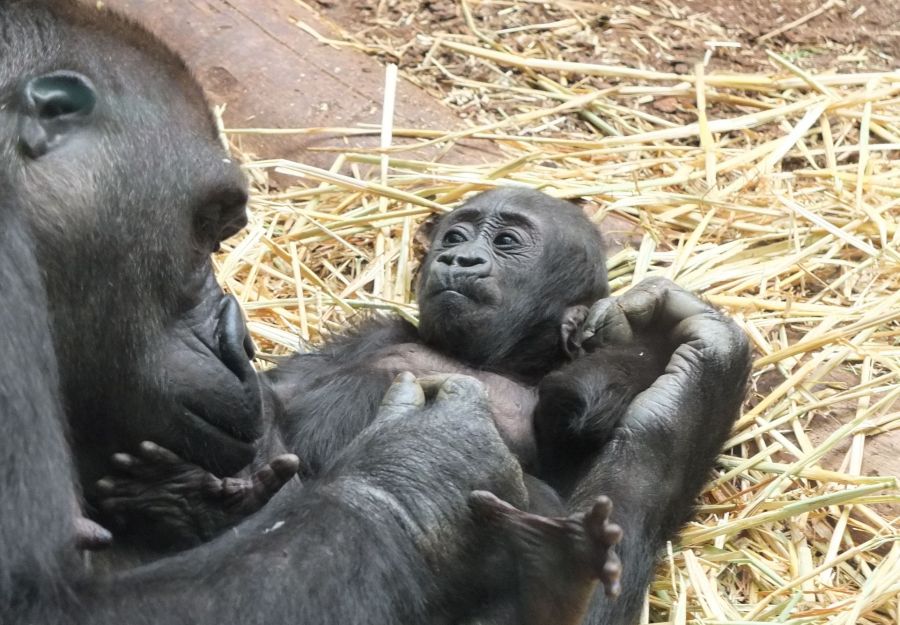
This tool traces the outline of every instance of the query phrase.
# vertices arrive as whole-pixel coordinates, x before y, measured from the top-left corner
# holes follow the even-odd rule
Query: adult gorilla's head
[[[203,94],[181,61],[144,30],[113,15],[67,0],[33,0],[5,4],[0,16],[0,154],[13,182],[2,192],[15,194],[27,214],[47,289],[55,347],[60,367],[62,391],[83,483],[90,483],[105,472],[106,457],[148,438],[216,471],[233,471],[249,462],[260,427],[260,389],[249,359],[250,345],[237,303],[221,291],[212,273],[210,256],[222,240],[245,226],[246,183],[238,167],[227,158]]]
[[[430,247],[420,270],[417,291],[420,310],[420,336],[437,349],[473,364],[530,377],[556,365],[563,356],[559,327],[567,307],[587,306],[608,294],[604,248],[600,232],[578,206],[531,189],[500,188],[477,195],[441,219],[431,228]]]

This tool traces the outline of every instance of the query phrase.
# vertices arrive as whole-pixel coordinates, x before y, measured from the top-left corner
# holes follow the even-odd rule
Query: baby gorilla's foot
[[[532,625],[556,624],[560,625],[581,623],[598,580],[602,583],[609,598],[620,594],[621,563],[613,548],[622,538],[622,529],[608,519],[613,505],[608,497],[600,496],[590,510],[565,517],[551,518],[523,511],[485,491],[474,491],[470,497],[470,504],[474,510],[509,532],[513,551],[519,562],[522,595],[520,601],[522,622]]]
[[[247,478],[220,478],[202,468],[187,461],[170,451],[151,442],[142,442],[136,455],[120,453],[113,456],[112,461],[117,473],[97,482],[101,509],[113,518],[118,527],[131,533],[139,532],[144,536],[151,536],[157,547],[165,549],[183,548],[204,542],[258,510],[274,496],[300,469],[300,459],[292,454],[279,455]]]

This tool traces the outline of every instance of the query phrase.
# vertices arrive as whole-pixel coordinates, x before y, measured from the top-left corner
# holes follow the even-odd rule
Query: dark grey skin
[[[5,158],[0,169],[0,243],[1,322],[11,338],[3,368],[0,416],[5,427],[0,449],[4,479],[0,573],[0,623],[14,623],[231,622],[456,622],[458,587],[494,573],[481,559],[497,557],[499,540],[509,538],[513,558],[520,537],[550,536],[546,552],[529,545],[530,562],[546,563],[544,572],[529,573],[538,581],[561,567],[559,558],[576,561],[579,575],[558,586],[542,582],[524,598],[509,597],[513,612],[525,601],[525,615],[563,611],[530,606],[543,588],[555,588],[546,601],[582,604],[599,578],[608,575],[606,554],[621,532],[607,523],[609,501],[596,501],[585,514],[553,519],[530,516],[483,492],[485,488],[521,505],[521,474],[487,415],[482,391],[471,382],[440,385],[431,409],[413,401],[415,413],[364,434],[300,495],[290,492],[235,533],[192,553],[102,581],[86,575],[77,556],[78,545],[93,541],[79,512],[76,464],[84,475],[101,463],[90,444],[125,444],[140,426],[191,459],[217,468],[242,461],[247,445],[236,433],[255,429],[256,378],[242,375],[248,349],[235,301],[223,297],[209,277],[208,250],[241,222],[232,213],[237,195],[218,196],[242,185],[219,155],[209,117],[198,113],[197,91],[179,62],[139,28],[73,3],[34,1],[5,3],[0,14],[2,66],[0,128]],[[190,158],[175,155],[160,164],[148,155],[163,153],[159,142],[179,138]],[[275,600],[246,591],[259,581],[278,590]],[[494,516],[494,524],[473,523],[469,500],[479,513]],[[277,533],[286,513],[300,525],[294,532]],[[94,410],[92,427],[81,433],[87,406]],[[138,314],[123,305],[130,299],[143,307]],[[140,80],[125,72],[127,67],[140,67]],[[163,102],[182,107],[177,117]],[[113,421],[113,400],[123,412]],[[71,424],[72,447],[64,438]]]
[[[477,377],[487,386],[495,421],[505,441],[529,473],[534,512],[565,515],[557,494],[536,479],[545,464],[555,475],[580,470],[611,433],[631,399],[657,379],[674,347],[666,341],[593,350],[588,354],[581,348],[582,326],[590,304],[608,294],[603,243],[600,233],[577,206],[531,190],[506,188],[479,194],[429,227],[429,250],[422,262],[417,289],[421,315],[419,329],[400,319],[378,319],[331,341],[315,353],[295,356],[268,375],[284,407],[275,432],[283,443],[262,453],[265,458],[285,449],[299,456],[308,467],[306,475],[315,474],[373,418],[379,396],[396,373],[409,370],[417,375],[460,373]],[[223,498],[223,481],[152,443],[145,443],[137,454],[118,454],[113,460],[120,472],[99,483],[107,497],[102,504],[118,517],[146,528],[148,519],[160,519],[154,532],[175,547],[197,545],[261,506],[292,473],[280,466],[289,456],[274,459],[249,480],[257,484]],[[537,442],[532,417],[537,416]]]
[[[601,267],[602,251],[591,234],[580,240],[571,233],[592,233],[594,229],[568,226],[587,222],[575,206],[549,203],[543,194],[507,190],[479,196],[438,224],[432,237],[436,243],[460,226],[472,233],[467,240],[434,245],[423,263],[419,291],[422,326],[418,332],[403,321],[379,321],[327,344],[316,353],[297,356],[270,374],[276,394],[286,401],[281,428],[287,447],[309,463],[313,476],[328,467],[330,455],[338,453],[370,420],[392,369],[406,366],[418,373],[429,373],[450,363],[450,369],[473,371],[490,385],[498,376],[511,385],[537,390],[538,403],[534,413],[539,465],[530,464],[521,452],[528,449],[517,436],[528,428],[511,428],[498,418],[501,435],[522,461],[553,487],[550,495],[561,495],[561,514],[583,512],[591,499],[603,494],[629,502],[624,513],[617,507],[612,516],[624,528],[622,596],[618,601],[595,598],[591,623],[630,623],[636,618],[658,552],[684,522],[739,409],[750,364],[746,338],[731,321],[670,281],[648,280],[618,299],[601,299],[589,309],[574,344],[586,354],[568,362],[570,340],[561,340],[561,322],[571,310],[607,293]],[[521,225],[532,218],[538,226],[524,226],[538,245],[515,255],[513,263],[503,264],[501,251],[488,258],[471,241],[495,241],[498,229]],[[598,250],[590,262],[578,262],[580,250]],[[529,508],[545,493],[532,491]],[[144,494],[130,500],[126,489],[122,501],[130,506]],[[491,276],[491,264],[502,274],[502,282]],[[535,305],[534,293],[549,293]],[[513,409],[513,425],[523,423]],[[664,354],[663,371],[654,369]]]
[[[0,149],[5,174],[1,196],[14,198],[47,291],[46,306],[66,425],[71,440],[77,478],[90,502],[94,501],[94,482],[112,469],[109,458],[114,452],[136,450],[141,441],[150,438],[220,476],[234,473],[253,459],[263,423],[261,384],[249,361],[251,347],[238,303],[216,284],[209,257],[221,241],[245,225],[246,183],[238,167],[227,159],[203,95],[180,59],[145,32],[111,13],[64,0],[7,0],[0,9]],[[84,532],[89,545],[94,543],[89,526]],[[20,433],[9,431],[14,446]]]
[[[597,346],[627,346],[644,341],[642,337],[665,336],[675,348],[663,375],[631,402],[612,436],[585,470],[566,501],[570,511],[585,510],[597,493],[605,493],[616,504],[611,519],[628,530],[617,549],[622,562],[622,595],[614,602],[596,592],[585,623],[596,625],[629,625],[637,621],[658,554],[691,514],[692,508],[741,409],[751,366],[751,353],[747,336],[733,321],[669,280],[647,279],[617,299],[601,302],[591,310],[586,325],[593,337],[585,343],[587,349]]]
[[[622,562],[621,595],[612,601],[602,593],[593,593],[590,609],[583,622],[599,625],[625,625],[636,622],[658,554],[690,514],[692,506],[739,411],[750,366],[748,339],[732,321],[668,280],[646,280],[620,298],[603,300],[592,308],[586,321],[585,349],[627,347],[662,335],[676,347],[664,373],[628,405],[622,418],[605,443],[578,475],[564,504],[572,515],[594,509],[598,494],[607,494],[616,505],[609,518],[624,529],[624,538],[616,548]],[[477,603],[480,613],[467,615],[458,622],[504,622],[502,617],[509,614],[509,603]],[[546,548],[546,537],[542,548],[519,551],[519,558],[546,558],[559,551]],[[493,595],[507,602],[518,595],[509,587]],[[485,578],[475,578],[483,589]],[[296,491],[288,488],[280,496]],[[268,514],[268,506],[257,514]]]

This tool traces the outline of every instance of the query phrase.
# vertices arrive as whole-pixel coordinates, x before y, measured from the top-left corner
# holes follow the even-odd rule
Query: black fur
[[[76,564],[74,517],[77,505],[74,474],[64,434],[65,427],[58,395],[58,378],[48,322],[46,297],[23,214],[12,196],[0,197],[0,332],[5,351],[0,361],[0,428],[3,432],[0,456],[2,495],[0,513],[0,617],[19,611],[33,603],[58,601],[65,593],[64,575]],[[0,187],[6,181],[0,170]]]
[[[426,262],[454,267],[445,285],[463,294],[426,295],[421,342],[409,326],[388,320],[287,366],[270,377],[285,409],[278,421],[285,444],[315,467],[306,488],[285,490],[258,514],[210,544],[103,582],[85,576],[75,558],[78,480],[88,488],[109,469],[108,456],[151,438],[208,469],[229,472],[249,461],[261,430],[259,381],[247,362],[246,335],[233,301],[224,297],[212,278],[208,252],[243,224],[244,183],[235,165],[225,162],[201,93],[178,59],[142,30],[90,6],[64,0],[10,0],[0,5],[0,151],[3,155],[0,230],[1,327],[18,335],[2,368],[4,437],[0,446],[4,484],[0,580],[1,622],[145,623],[196,622],[458,622],[490,583],[491,533],[473,522],[466,505],[470,490],[492,490],[518,506],[526,503],[521,475],[471,388],[443,406],[369,425],[393,372],[367,360],[376,348],[393,349],[403,340],[449,353],[459,369],[502,375],[531,388],[567,361],[558,316],[606,294],[600,246],[561,247],[576,213],[560,207],[558,229],[539,218],[537,228],[522,227],[539,259],[515,281],[493,288],[477,267],[528,254],[506,250],[480,260],[436,245]],[[573,512],[591,510],[601,492],[615,500],[614,518],[625,528],[623,596],[614,603],[596,594],[589,622],[620,625],[634,620],[658,550],[684,519],[738,410],[749,363],[746,338],[731,323],[670,283],[648,282],[630,292],[591,329],[604,337],[589,348],[600,350],[661,334],[674,353],[663,376],[627,406],[579,468],[565,505]],[[480,215],[493,220],[512,199],[519,219],[548,205],[544,195],[502,191],[475,200]],[[453,316],[428,316],[428,305],[443,298]],[[428,325],[456,319],[464,334]],[[470,307],[464,300],[485,295],[487,306]],[[435,237],[455,225],[452,218],[440,222]],[[59,95],[47,87],[63,71]],[[72,434],[71,456],[65,442],[66,427]],[[559,413],[562,424],[579,422]]]
[[[249,344],[239,308],[216,284],[209,257],[220,241],[245,225],[246,183],[238,167],[227,159],[203,94],[179,58],[143,30],[109,12],[68,0],[7,0],[0,5],[0,151],[4,173],[2,196],[14,198],[46,287],[46,302],[66,426],[71,435],[77,478],[92,502],[94,481],[110,471],[109,457],[115,452],[132,450],[144,439],[152,438],[199,464],[216,471],[234,472],[252,460],[262,425],[260,384],[247,356]]]

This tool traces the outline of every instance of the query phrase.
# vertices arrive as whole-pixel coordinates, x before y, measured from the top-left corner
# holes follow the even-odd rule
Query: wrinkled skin
[[[735,323],[693,295],[666,279],[647,279],[617,299],[598,302],[588,314],[586,349],[594,349],[639,344],[649,336],[663,335],[675,348],[663,375],[631,402],[614,433],[585,469],[568,499],[569,511],[586,510],[600,491],[616,503],[611,519],[628,530],[617,549],[622,562],[622,596],[611,602],[596,592],[586,623],[593,625],[629,625],[637,621],[658,553],[687,519],[738,414],[745,395],[751,360],[748,338]]]
[[[603,245],[599,232],[578,207],[532,190],[506,188],[479,194],[429,227],[431,246],[422,262],[417,289],[422,321],[418,330],[400,319],[380,319],[326,345],[319,352],[296,356],[268,375],[285,407],[276,428],[284,445],[261,451],[262,462],[284,450],[296,454],[314,475],[373,418],[378,400],[395,374],[407,370],[419,375],[458,373],[475,376],[487,385],[495,421],[504,440],[528,470],[535,469],[537,450],[531,418],[537,404],[550,419],[569,422],[558,411],[569,407],[555,398],[573,390],[582,400],[576,428],[563,428],[551,445],[542,445],[549,458],[572,457],[557,440],[576,439],[587,429],[610,431],[631,399],[659,375],[670,351],[645,350],[657,358],[636,359],[617,351],[618,371],[634,373],[607,381],[607,354],[585,354],[581,347],[581,328],[590,304],[607,293]],[[154,468],[147,458],[130,459],[125,471],[103,479],[104,506],[128,525],[146,527],[148,519],[159,519],[158,534],[174,546],[187,546],[209,538],[207,529],[235,518],[209,497],[198,507],[196,494],[208,491],[209,478],[188,464],[166,463]],[[530,478],[529,483],[547,495],[536,509],[546,514],[563,512],[557,497]],[[241,509],[252,512],[286,482],[281,480]],[[564,379],[540,391],[541,378],[554,371]],[[599,432],[582,455],[594,449]],[[573,377],[583,383],[563,388]],[[577,369],[565,366],[575,358]]]
[[[496,551],[497,537],[473,522],[468,505],[473,490],[495,492],[505,518],[518,518],[525,501],[520,469],[503,444],[487,412],[483,392],[459,380],[437,385],[432,408],[416,405],[376,424],[333,458],[301,494],[292,489],[230,534],[201,548],[101,581],[88,576],[74,557],[78,543],[94,533],[80,519],[74,463],[84,478],[106,470],[105,447],[138,449],[136,441],[148,434],[199,465],[218,470],[242,463],[259,414],[239,414],[259,392],[242,361],[248,350],[232,305],[209,280],[208,252],[242,223],[243,186],[232,165],[223,160],[195,86],[180,63],[139,28],[65,1],[7,2],[0,13],[0,138],[4,152],[1,209],[14,205],[16,220],[0,220],[0,239],[12,241],[9,255],[0,249],[0,284],[16,297],[0,301],[0,316],[17,338],[4,365],[2,419],[10,428],[0,444],[5,480],[2,522],[4,537],[0,567],[3,623],[231,623],[274,622],[361,623],[453,621],[457,589],[485,572],[480,555]],[[546,562],[576,556],[582,575],[551,593],[556,601],[572,588],[581,598],[601,577],[613,582],[605,555],[619,534],[607,521],[608,507],[595,500],[586,514],[539,521],[570,529],[527,554],[545,553]],[[223,415],[216,400],[220,392],[235,402]],[[72,448],[64,439],[71,424]]]
[[[135,450],[148,437],[218,475],[234,473],[253,459],[262,427],[260,382],[249,362],[250,344],[237,302],[215,283],[209,256],[221,241],[245,225],[246,183],[238,167],[226,157],[203,95],[180,60],[150,36],[117,17],[64,0],[5,2],[0,18],[0,146],[5,173],[2,195],[15,197],[46,287],[50,331],[78,479],[92,501],[94,482],[112,469],[108,458],[115,452]],[[92,528],[86,528],[86,541],[93,545]]]
[[[56,571],[30,571],[30,584],[42,591],[19,597],[12,610],[0,610],[4,623],[50,622],[77,625],[185,623],[243,624],[248,623],[455,623],[460,619],[461,593],[485,590],[477,580],[491,577],[484,555],[496,551],[497,538],[513,533],[508,548],[519,561],[522,594],[506,608],[526,625],[576,625],[598,578],[615,583],[620,569],[608,550],[621,538],[621,529],[608,522],[609,500],[596,501],[587,513],[551,520],[518,510],[526,496],[521,470],[501,440],[492,421],[484,389],[474,379],[455,376],[420,383],[406,373],[391,386],[372,424],[337,458],[332,469],[311,481],[303,492],[286,490],[260,513],[217,540],[184,554],[105,579],[91,579],[68,567],[68,589],[55,595]],[[14,494],[36,500],[57,482],[51,479]],[[67,510],[66,492],[56,500],[55,513]],[[492,517],[486,525],[469,510],[469,505]],[[72,526],[59,528],[71,546]],[[260,584],[266,589],[263,595],[246,590]],[[559,567],[574,564],[560,579]],[[11,448],[14,459],[25,461]]]

